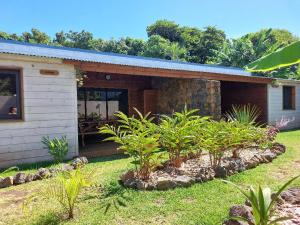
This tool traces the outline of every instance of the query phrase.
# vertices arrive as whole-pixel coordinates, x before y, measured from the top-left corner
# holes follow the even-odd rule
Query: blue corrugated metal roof
[[[7,40],[0,39],[0,53],[5,53],[22,55],[43,57],[63,59],[81,61],[112,64],[122,65],[143,67],[150,68],[157,68],[175,70],[190,71],[199,72],[218,73],[223,74],[234,75],[251,76],[251,73],[247,72],[243,69],[213,65],[200,64],[183,62],[170,60],[165,60],[145,57],[124,55],[120,54],[103,52],[73,48],[62,47],[37,44]]]

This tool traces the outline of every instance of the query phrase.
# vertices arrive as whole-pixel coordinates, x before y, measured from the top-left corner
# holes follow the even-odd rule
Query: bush
[[[159,144],[158,142],[160,135],[156,133],[157,126],[151,122],[154,118],[149,117],[150,113],[144,116],[136,109],[135,110],[139,118],[135,118],[134,116],[130,117],[121,112],[117,112],[115,115],[118,119],[119,126],[117,127],[110,126],[106,124],[104,127],[100,128],[100,133],[104,134],[108,134],[111,136],[105,139],[107,141],[114,141],[120,145],[119,149],[123,151],[134,159],[132,162],[135,166],[137,174],[141,179],[148,179],[151,172],[158,164],[158,158]]]
[[[177,112],[172,116],[168,116],[164,115],[162,118],[158,128],[158,132],[160,133],[160,137],[159,141],[162,148],[168,152],[170,162],[173,166],[178,167],[181,165],[183,157],[194,149],[193,145],[194,145],[195,134],[198,127],[205,121],[207,121],[208,117],[202,117],[194,115],[198,110],[189,110],[188,111],[186,107],[181,113]]]
[[[228,120],[229,121],[234,122],[236,121],[243,124],[252,125],[258,125],[257,122],[257,120],[260,114],[261,114],[261,110],[256,106],[253,106],[249,104],[247,105],[243,105],[237,106],[233,105],[231,111],[227,112],[225,115],[225,116]]]
[[[51,140],[50,139],[49,137],[44,137],[42,138],[42,142],[48,149],[49,154],[50,154],[54,157],[54,161],[57,163],[62,162],[67,154],[69,150],[68,142],[66,136],[62,136],[61,139],[55,138]]]

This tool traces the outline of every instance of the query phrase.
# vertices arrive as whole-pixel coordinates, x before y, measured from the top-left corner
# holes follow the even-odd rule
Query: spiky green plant
[[[49,137],[44,137],[42,138],[42,142],[48,149],[49,155],[50,153],[53,157],[55,162],[58,163],[63,161],[69,150],[68,141],[65,135],[60,138],[61,139],[55,138],[51,140]]]
[[[249,192],[244,191],[241,187],[231,182],[225,180],[223,181],[232,185],[238,189],[247,199],[251,204],[254,221],[254,225],[275,225],[280,222],[291,218],[287,217],[279,217],[275,218],[274,212],[274,208],[279,196],[285,189],[289,185],[296,179],[300,176],[297,176],[286,182],[273,196],[270,188],[262,188],[260,185],[257,192],[251,186]],[[247,222],[252,225],[252,222],[242,217],[234,217],[230,219]]]
[[[68,218],[70,219],[74,217],[74,209],[79,195],[82,189],[90,185],[90,178],[88,181],[88,176],[84,175],[80,169],[66,172],[60,174],[56,177],[54,182],[52,182],[49,186],[44,189],[46,190],[42,192],[44,197],[56,200],[68,213]]]
[[[257,120],[261,113],[261,111],[257,106],[248,104],[246,105],[242,105],[236,106],[238,105],[233,105],[231,110],[229,112],[225,113],[225,117],[230,121],[237,121],[243,124],[258,125]]]

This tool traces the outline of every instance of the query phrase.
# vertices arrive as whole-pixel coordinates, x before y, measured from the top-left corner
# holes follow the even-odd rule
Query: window
[[[78,93],[78,108],[79,118],[99,118],[103,120],[109,120],[113,118],[116,111],[121,111],[126,114],[128,113],[128,91],[124,89],[114,89],[92,88],[79,88]]]
[[[293,86],[283,86],[283,109],[286,110],[294,110],[295,108],[295,87]]]
[[[20,76],[19,71],[13,70],[0,70],[0,119],[21,119],[22,117],[21,101],[20,92]]]

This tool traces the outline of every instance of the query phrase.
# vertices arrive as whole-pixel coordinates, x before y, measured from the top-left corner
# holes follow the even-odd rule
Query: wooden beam
[[[160,77],[181,78],[195,78],[225,81],[245,82],[254,83],[271,83],[272,79],[273,78],[250,77],[251,76],[234,75],[214,73],[203,72],[187,71],[175,70],[156,68],[151,68],[141,67],[122,65],[111,64],[99,63],[86,62],[69,60],[64,60],[64,64],[70,64],[74,65],[78,69],[84,71],[97,72],[108,73],[129,75],[146,76]]]

